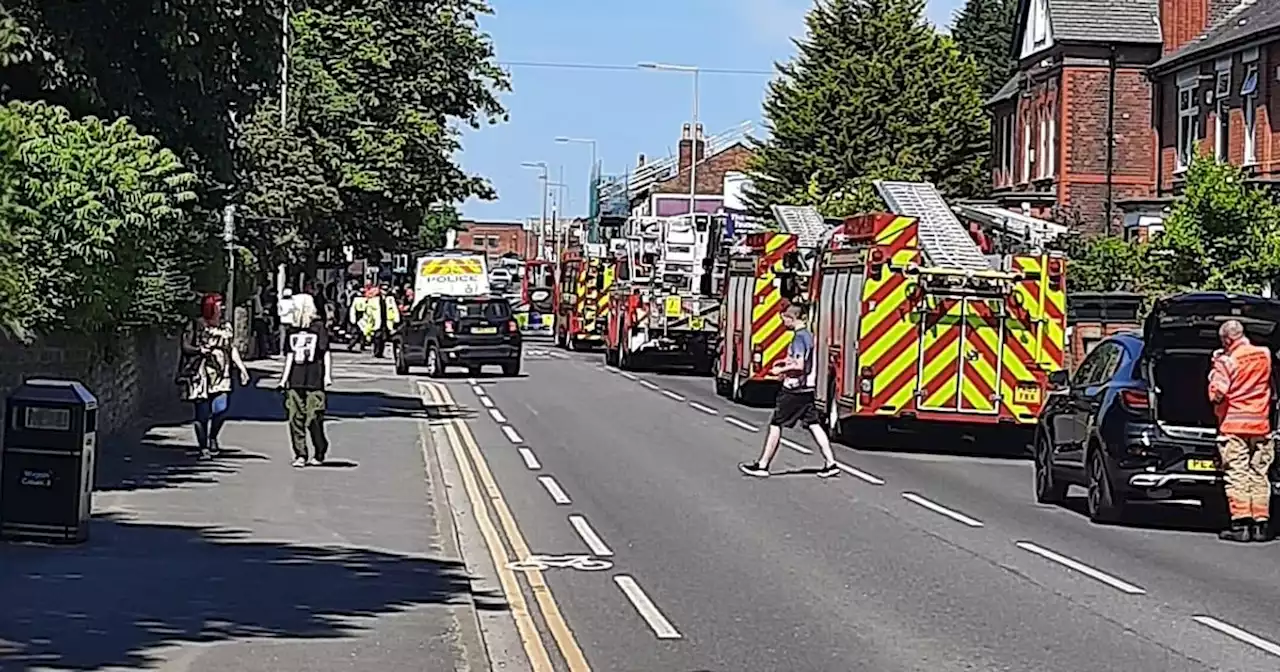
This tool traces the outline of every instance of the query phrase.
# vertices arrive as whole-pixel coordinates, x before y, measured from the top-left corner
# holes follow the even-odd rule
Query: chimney
[[[695,131],[689,123],[682,125],[682,133],[679,145],[678,160],[678,168],[681,174],[686,173],[690,168],[692,161],[702,161],[705,154],[705,142],[702,132],[702,125],[699,123]]]
[[[1168,55],[1196,39],[1221,22],[1235,11],[1252,4],[1256,0],[1160,0],[1159,11],[1159,21],[1164,41],[1164,54]]]
[[[645,166],[646,162],[646,156],[642,153],[638,155],[637,168],[641,168]]]

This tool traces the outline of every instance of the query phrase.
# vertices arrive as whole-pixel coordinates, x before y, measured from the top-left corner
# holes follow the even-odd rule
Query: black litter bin
[[[6,402],[4,442],[0,449],[0,539],[60,543],[77,543],[87,540],[91,508],[98,409],[97,399],[77,381],[32,379],[27,381],[10,395]]]

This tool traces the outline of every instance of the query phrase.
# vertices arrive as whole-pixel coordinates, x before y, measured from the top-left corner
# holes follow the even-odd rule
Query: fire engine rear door
[[[921,325],[919,369],[917,395],[917,409],[929,411],[958,411],[960,403],[961,357],[964,347],[963,329],[965,298],[956,296],[929,295],[924,298],[925,312]]]
[[[1001,389],[1003,330],[1003,301],[996,299],[969,297],[964,300],[963,344],[960,366],[961,393],[959,397],[959,410],[972,413],[994,413],[998,412]]]

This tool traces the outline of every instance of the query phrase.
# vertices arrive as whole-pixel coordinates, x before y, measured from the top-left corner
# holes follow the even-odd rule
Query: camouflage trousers
[[[1225,490],[1232,520],[1248,519],[1269,520],[1269,511],[1271,491],[1268,475],[1275,455],[1273,439],[1268,436],[1253,436],[1219,435],[1218,444],[1226,483]]]

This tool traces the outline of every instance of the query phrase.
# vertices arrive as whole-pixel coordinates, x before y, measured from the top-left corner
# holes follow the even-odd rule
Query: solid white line
[[[490,409],[494,408],[494,404],[490,398],[486,396],[480,396],[479,399],[482,405]]]
[[[468,384],[475,385],[477,384],[477,379],[475,378],[468,378],[467,380]]]
[[[503,425],[502,430],[506,436],[511,442],[516,444],[523,443],[522,437],[509,425]]]
[[[571,500],[553,477],[548,475],[538,476],[539,483],[540,482],[557,505],[567,505],[571,503]]]
[[[1145,589],[1129,583],[1089,566],[1067,557],[1029,542],[1017,542],[1015,545],[1023,550],[1027,551],[1067,567],[1130,595],[1141,595],[1146,593]]]
[[[661,613],[632,577],[625,575],[619,575],[614,577],[615,582],[622,590],[659,639],[680,639],[681,635],[667,619]]]
[[[649,389],[657,391],[661,388],[652,382],[644,380],[639,380],[640,384],[645,387]]]
[[[813,454],[814,451],[796,442],[786,438],[781,438],[782,445],[807,455]]]
[[[548,351],[547,354],[554,358],[565,360],[570,359],[570,356],[566,354],[552,351]]]
[[[691,407],[702,412],[712,415],[717,415],[718,413],[715,409],[695,401],[688,402]]]
[[[1209,616],[1192,616],[1195,621],[1229,636],[1252,645],[1273,655],[1280,656],[1280,645],[1219,620]]]
[[[724,420],[729,423],[748,431],[755,432],[759,431],[758,428],[745,422],[732,417],[725,417]]]
[[[910,492],[901,494],[904,498],[925,508],[945,516],[969,526],[975,528],[984,526],[983,522],[943,506],[916,494]]]
[[[541,469],[541,465],[532,450],[526,447],[520,447],[518,451],[528,469],[533,470],[537,470]]]
[[[576,514],[568,516],[570,523],[583,541],[595,556],[612,556],[613,552],[604,542],[590,525],[584,516]]]
[[[663,390],[662,393],[666,396],[677,401],[685,401],[685,397],[682,396],[672,391],[667,390]]]
[[[851,466],[841,462],[837,462],[836,466],[843,471],[855,477],[874,485],[884,485],[886,481],[879,477]],[[977,526],[981,526],[980,522]]]
[[[473,385],[472,389],[475,394],[481,396],[485,395],[485,390],[479,385]]]
[[[626,378],[630,380],[635,381],[639,380],[637,376],[628,372],[620,371],[619,374]]]
[[[504,423],[507,421],[505,417],[498,409],[494,408],[490,408],[489,413],[494,420],[499,423]]]

